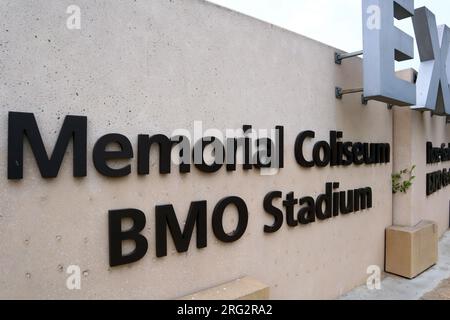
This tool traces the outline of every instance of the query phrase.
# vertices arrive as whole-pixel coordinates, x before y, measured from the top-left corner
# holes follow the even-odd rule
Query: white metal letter
[[[450,39],[450,30],[445,24],[437,27],[435,15],[425,7],[416,10],[413,21],[419,52],[421,62],[417,82],[417,106],[412,107],[417,110],[429,110],[438,115],[450,115],[450,90],[448,81],[450,69],[449,53]]]
[[[395,75],[395,61],[404,61],[414,58],[414,39],[410,36],[394,26],[394,18],[399,19],[411,18],[414,14],[414,0],[363,0],[363,4],[364,68],[364,94],[366,98],[401,106],[416,105],[416,92],[414,84],[400,79]],[[376,14],[375,6],[379,10],[378,25],[374,21]]]

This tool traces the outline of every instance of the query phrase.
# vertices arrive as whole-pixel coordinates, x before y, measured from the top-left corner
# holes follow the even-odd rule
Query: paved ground
[[[437,288],[430,292],[426,294],[422,297],[422,300],[450,300],[450,278],[446,280],[442,281],[440,285]]]
[[[417,300],[421,299],[428,300],[450,300],[450,231],[441,239],[439,246],[439,253],[440,255],[438,264],[413,280],[409,280],[399,277],[391,275],[386,275],[382,282],[382,286],[381,290],[368,290],[366,285],[356,289],[341,297],[342,300]]]

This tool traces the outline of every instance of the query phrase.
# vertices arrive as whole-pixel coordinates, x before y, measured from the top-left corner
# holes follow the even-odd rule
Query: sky
[[[335,47],[349,52],[362,50],[362,23],[361,0],[207,0],[217,4],[279,26]],[[436,15],[437,25],[446,24],[450,26],[450,0],[415,0],[415,8],[426,6]],[[410,35],[414,36],[411,19],[407,19],[395,24]],[[416,47],[415,60],[397,64],[398,69],[410,67],[418,69],[419,61]]]

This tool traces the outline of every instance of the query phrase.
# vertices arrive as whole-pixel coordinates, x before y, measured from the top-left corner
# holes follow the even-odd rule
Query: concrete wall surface
[[[450,127],[446,122],[446,117],[432,116],[430,112],[420,112],[405,108],[394,107],[394,173],[406,169],[411,169],[414,165],[416,168],[414,173],[416,177],[411,188],[407,194],[395,194],[393,204],[394,225],[412,227],[424,220],[434,221],[438,226],[438,233],[440,238],[449,228],[449,213],[450,191],[447,186],[427,197],[426,186],[426,180],[427,174],[444,169],[450,170],[450,162],[442,162],[434,164],[427,164],[426,153],[426,143],[431,142],[434,148],[439,148],[442,144],[449,145],[450,141]],[[412,81],[416,72],[412,68],[401,72],[399,76],[407,80]]]
[[[333,91],[336,85],[346,88],[360,87],[362,79],[361,59],[350,59],[338,67],[334,62],[335,49],[296,34],[203,1],[196,0],[76,1],[81,10],[81,30],[68,30],[66,9],[74,1],[4,0],[0,2],[0,162],[0,298],[174,299],[247,276],[268,284],[273,299],[335,298],[366,281],[368,265],[384,266],[385,229],[393,224],[391,181],[393,162],[382,165],[303,169],[295,162],[294,145],[297,134],[306,130],[316,131],[316,141],[329,139],[330,130],[343,130],[345,141],[387,143],[393,144],[393,112],[377,101],[363,106],[359,95],[349,95],[338,101]],[[177,128],[192,130],[194,120],[203,121],[203,128],[236,129],[246,124],[263,129],[271,129],[278,125],[285,126],[285,167],[275,176],[261,176],[256,170],[205,174],[193,169],[191,173],[182,176],[174,165],[171,175],[160,176],[154,155],[150,176],[138,177],[135,158],[132,162],[132,174],[125,178],[106,178],[97,173],[92,162],[92,150],[97,139],[107,133],[119,133],[128,137],[137,151],[137,134],[170,134]],[[68,148],[58,178],[42,179],[29,146],[25,143],[24,180],[14,181],[6,179],[8,111],[33,112],[47,147],[53,146],[66,114],[88,116],[88,159],[87,178],[74,178],[72,172],[72,147]],[[373,209],[295,228],[284,225],[280,231],[271,235],[263,233],[263,226],[273,221],[263,208],[263,198],[270,191],[295,192],[297,196],[317,196],[325,191],[325,182],[340,182],[341,191],[371,186],[373,193]],[[155,205],[173,204],[180,222],[185,219],[191,201],[208,200],[208,247],[198,250],[193,239],[188,253],[178,253],[169,237],[167,258],[155,258]],[[136,208],[146,213],[147,227],[143,233],[149,241],[149,251],[143,259],[127,266],[111,268],[108,263],[108,210]],[[222,244],[212,235],[211,210],[219,200],[232,194],[246,200],[250,220],[245,235],[234,244]],[[448,126],[437,119],[423,121],[422,130],[411,129],[414,135],[424,134],[440,142],[450,142]],[[444,199],[449,191],[441,191],[437,212],[427,212],[428,199],[422,199],[415,216],[448,225],[448,211],[443,215]],[[81,290],[67,290],[65,269],[71,265],[79,265],[82,271]],[[226,226],[234,226],[237,218],[231,213],[226,215]],[[421,151],[414,154],[414,163],[423,164]],[[417,138],[419,148],[426,148],[422,136]],[[419,166],[417,176],[423,177],[425,168]]]

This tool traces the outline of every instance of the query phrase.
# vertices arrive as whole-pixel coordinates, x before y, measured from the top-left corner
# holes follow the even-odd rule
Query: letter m
[[[174,210],[173,205],[156,206],[156,253],[157,257],[163,257],[167,256],[167,228],[170,231],[176,248],[179,253],[187,252],[189,248],[195,225],[196,226],[197,236],[197,248],[205,248],[207,245],[207,227],[206,223],[207,217],[207,205],[206,201],[200,201],[198,202],[193,202],[190,207],[186,221],[184,225],[184,230],[182,231]]]
[[[74,177],[86,177],[86,155],[87,133],[87,117],[75,116],[66,116],[51,157],[49,158],[33,113],[26,113],[10,112],[8,122],[8,179],[13,180],[18,180],[23,179],[23,146],[25,136],[28,140],[41,174],[42,178],[53,178],[57,177],[60,167],[70,140],[73,139],[73,173]]]

